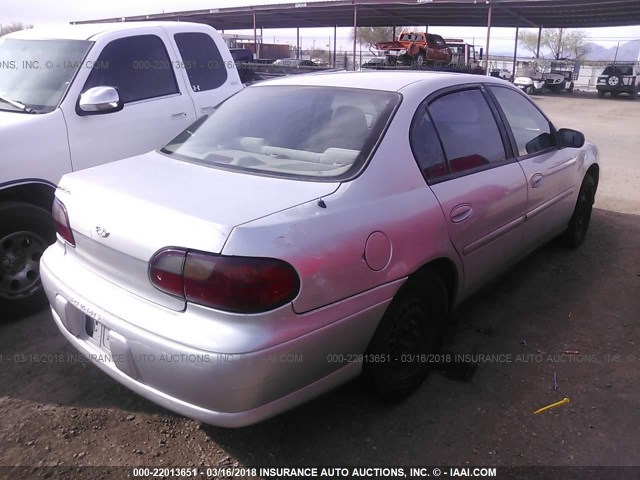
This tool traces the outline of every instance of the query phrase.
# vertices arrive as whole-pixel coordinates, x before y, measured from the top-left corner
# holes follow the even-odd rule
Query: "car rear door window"
[[[555,134],[550,123],[531,101],[522,94],[510,88],[498,87],[490,87],[506,117],[516,143],[519,156],[525,156],[553,148],[557,145]]]
[[[430,117],[427,111],[423,108],[416,116],[411,128],[410,137],[411,146],[416,160],[426,181],[433,181],[449,173],[444,154],[441,144]]]
[[[175,34],[174,37],[180,54],[183,60],[193,92],[212,90],[218,88],[226,82],[227,78],[226,65],[213,39],[207,33],[189,32]]]
[[[85,90],[97,86],[108,86],[115,87],[118,91],[121,101],[125,103],[179,93],[171,62],[163,41],[155,35],[142,35],[113,40],[104,47],[85,85]]]
[[[494,163],[506,160],[505,150],[501,135],[492,112],[480,89],[474,88],[450,93],[436,99],[429,106],[429,111],[442,144],[450,172],[454,174],[489,166]]]

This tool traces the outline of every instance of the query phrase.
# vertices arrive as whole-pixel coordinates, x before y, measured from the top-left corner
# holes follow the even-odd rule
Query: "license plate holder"
[[[101,323],[88,315],[85,315],[85,331],[90,342],[107,351],[110,351],[109,339],[110,337],[110,330]]]

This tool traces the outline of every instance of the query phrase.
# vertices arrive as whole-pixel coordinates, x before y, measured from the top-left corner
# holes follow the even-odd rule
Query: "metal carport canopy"
[[[220,30],[254,29],[254,13],[257,27],[268,28],[323,27],[345,26],[354,27],[354,7],[357,8],[357,26],[429,25],[434,26],[486,26],[489,3],[492,7],[491,27],[523,27],[578,28],[633,25],[640,25],[640,0],[408,0],[399,1],[387,0],[335,0],[333,1],[307,2],[185,11],[73,22],[78,23],[159,20],[189,21],[208,24]]]

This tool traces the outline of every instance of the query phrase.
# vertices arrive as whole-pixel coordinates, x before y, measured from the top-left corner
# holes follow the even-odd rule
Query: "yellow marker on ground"
[[[533,412],[534,414],[538,414],[551,409],[568,404],[571,400],[567,397],[564,397],[563,399],[559,401],[545,406],[538,409]]]

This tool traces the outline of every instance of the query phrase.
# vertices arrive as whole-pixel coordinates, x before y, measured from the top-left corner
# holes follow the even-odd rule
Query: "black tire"
[[[40,258],[45,249],[56,240],[56,236],[54,224],[51,214],[45,209],[30,204],[12,201],[0,204],[0,319],[7,319],[11,320],[28,316],[41,310],[48,304],[40,279],[39,268]]]
[[[412,64],[413,62],[413,67],[419,69],[424,68],[427,64],[425,55],[423,51],[420,51],[413,59]]]
[[[607,93],[603,90],[598,90],[597,92],[598,98],[603,98],[605,97],[605,93]]]
[[[407,281],[391,302],[368,347],[363,368],[363,379],[374,391],[387,401],[396,401],[405,397],[419,386],[427,376],[431,365],[424,356],[439,349],[444,331],[449,317],[449,296],[446,285],[438,274],[433,271],[428,270]],[[424,358],[415,358],[421,354]]]
[[[583,180],[572,216],[569,222],[567,230],[561,235],[560,239],[563,244],[571,248],[578,248],[584,241],[589,226],[593,204],[595,200],[596,187],[596,183],[594,179],[591,175],[587,174]]]
[[[573,81],[572,81],[567,89],[568,94],[569,93],[572,93],[574,90],[575,85]]]
[[[533,86],[529,86],[525,88],[525,93],[529,94],[527,95],[532,95],[535,91],[535,87]]]
[[[611,94],[611,96],[615,98],[619,97],[620,93],[621,92],[616,91],[612,91]]]
[[[636,85],[632,90],[630,93],[631,98],[632,100],[636,100],[638,96],[638,86]]]

